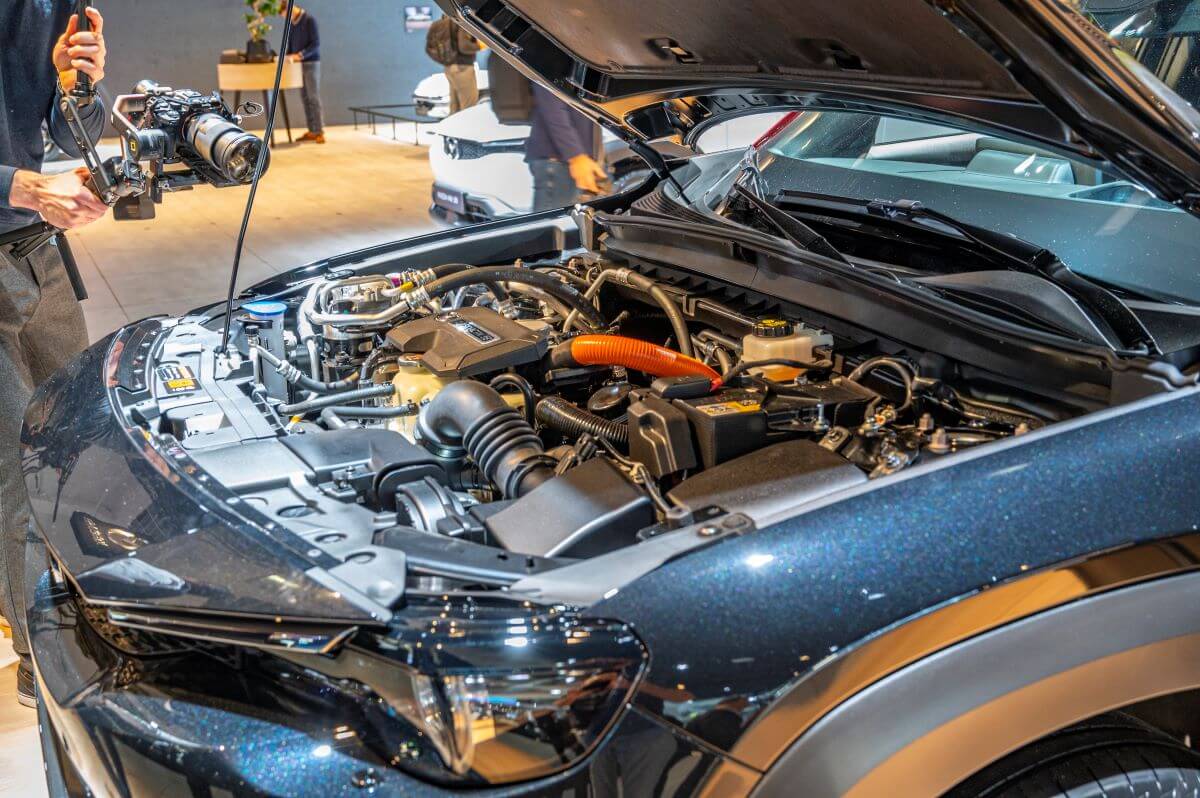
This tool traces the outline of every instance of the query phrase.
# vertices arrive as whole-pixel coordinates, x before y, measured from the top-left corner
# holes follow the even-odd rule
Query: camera
[[[116,220],[154,219],[154,205],[161,202],[163,192],[186,190],[201,183],[221,188],[251,183],[264,142],[241,127],[242,116],[230,110],[217,92],[206,95],[190,89],[174,89],[146,80],[139,82],[131,94],[118,96],[112,106],[112,121],[121,138],[122,154],[99,164],[98,159],[87,159],[94,189],[105,202],[113,207]],[[255,116],[263,111],[257,103],[245,103],[239,111]],[[85,136],[80,148],[94,152]],[[263,168],[264,173],[270,158],[267,150]]]
[[[194,90],[161,87],[151,81],[141,81],[123,105],[119,100],[114,106],[114,121],[121,115],[122,138],[127,142],[131,154],[139,161],[170,163],[181,162],[194,171],[205,182],[218,187],[224,187],[249,183],[263,145],[262,140],[240,128],[241,118],[227,109],[219,94],[204,95]]]

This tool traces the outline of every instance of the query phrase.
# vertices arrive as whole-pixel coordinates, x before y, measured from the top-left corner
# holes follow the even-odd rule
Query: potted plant
[[[272,54],[266,38],[273,26],[266,20],[282,13],[284,6],[283,0],[244,0],[247,11],[244,17],[250,36],[246,46],[246,62],[259,62],[272,60]]]

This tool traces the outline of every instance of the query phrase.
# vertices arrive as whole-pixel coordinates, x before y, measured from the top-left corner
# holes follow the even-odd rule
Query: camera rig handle
[[[59,109],[81,155],[90,177],[90,187],[105,204],[113,207],[120,198],[146,191],[145,179],[137,162],[124,158],[115,158],[103,161],[87,133],[80,116],[81,103],[74,93],[64,94],[60,96]]]
[[[89,75],[79,72],[77,76],[76,81],[70,95],[76,99],[80,107],[85,107],[95,100],[95,88]],[[77,0],[77,18],[78,24],[77,31],[86,32],[91,30],[90,18],[86,15],[86,9],[91,6],[90,0]]]

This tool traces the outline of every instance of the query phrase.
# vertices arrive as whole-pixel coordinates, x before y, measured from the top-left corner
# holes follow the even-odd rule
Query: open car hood
[[[836,108],[887,113],[1008,135],[1038,144],[1124,175],[1165,200],[1200,213],[1200,117],[1066,0],[817,0],[782,4],[773,0],[572,0],[439,0],[446,12],[455,15],[494,50],[608,128],[630,140],[689,139],[717,120],[772,109]],[[1114,0],[1107,0],[1098,11],[1110,13]]]

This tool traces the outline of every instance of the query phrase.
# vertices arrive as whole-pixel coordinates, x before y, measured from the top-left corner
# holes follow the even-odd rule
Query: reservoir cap
[[[260,321],[269,321],[283,316],[287,309],[287,305],[283,302],[265,300],[246,303],[241,306],[243,310],[250,314],[253,319]]]
[[[776,317],[767,317],[759,320],[756,324],[754,330],[755,337],[773,338],[792,336],[794,330],[793,324],[788,320]]]

